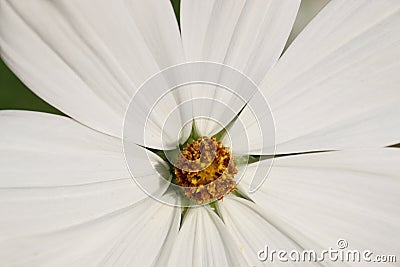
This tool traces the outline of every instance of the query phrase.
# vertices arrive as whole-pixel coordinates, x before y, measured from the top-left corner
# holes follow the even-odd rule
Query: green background
[[[13,109],[28,110],[39,111],[58,114],[62,114],[61,112],[54,108],[38,97],[23,84],[6,66],[3,61],[0,61],[0,109]]]

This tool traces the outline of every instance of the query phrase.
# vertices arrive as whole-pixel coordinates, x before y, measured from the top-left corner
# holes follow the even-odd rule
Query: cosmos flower
[[[400,151],[389,146],[399,143],[400,132],[399,79],[400,63],[400,2],[396,0],[333,0],[315,18],[283,54],[283,50],[295,19],[299,5],[297,0],[223,1],[182,1],[179,27],[169,1],[163,0],[30,0],[0,0],[0,39],[1,57],[20,79],[42,98],[70,117],[23,111],[0,111],[0,264],[7,266],[259,266],[258,251],[266,245],[274,249],[309,249],[322,250],[334,246],[339,238],[345,238],[353,249],[368,249],[378,254],[398,254],[400,203]],[[163,70],[184,62],[218,62],[242,72],[254,82],[268,101],[275,125],[276,159],[266,158],[248,165],[237,187],[250,188],[256,171],[272,164],[268,178],[256,192],[244,196],[235,192],[235,185],[213,204],[182,209],[150,198],[134,181],[126,165],[122,140],[125,114],[132,97],[149,78]],[[182,185],[193,178],[174,169],[174,173]],[[257,145],[257,136],[245,122],[250,144]],[[189,157],[199,152],[192,140],[185,152]],[[223,145],[215,158],[229,156],[232,151]],[[207,135],[205,124],[198,123],[200,135]],[[210,141],[209,147],[221,145]],[[228,175],[236,176],[234,167]]]

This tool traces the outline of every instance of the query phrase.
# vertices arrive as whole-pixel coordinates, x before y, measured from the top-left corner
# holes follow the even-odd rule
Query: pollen
[[[200,138],[194,141],[183,149],[175,165],[174,172],[177,179],[177,183],[183,188],[185,196],[189,199],[199,204],[203,204],[222,199],[226,195],[233,191],[237,188],[234,177],[238,172],[233,160],[229,147],[225,147],[214,138]]]

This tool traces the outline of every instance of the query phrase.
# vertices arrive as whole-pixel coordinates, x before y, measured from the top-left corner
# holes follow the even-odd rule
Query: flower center
[[[174,171],[178,185],[184,187],[184,193],[187,198],[199,204],[208,203],[213,201],[222,199],[225,195],[237,189],[236,183],[233,178],[238,172],[233,160],[229,147],[225,147],[214,138],[198,138],[183,149],[175,165]]]

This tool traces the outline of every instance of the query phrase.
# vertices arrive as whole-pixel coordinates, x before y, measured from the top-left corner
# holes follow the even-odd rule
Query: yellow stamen
[[[236,189],[236,183],[233,179],[238,172],[232,158],[232,155],[228,147],[224,147],[221,142],[217,142],[216,138],[201,138],[193,142],[184,149],[176,162],[174,171],[179,185],[184,187],[185,196],[199,204],[207,203],[221,199],[226,195]]]

